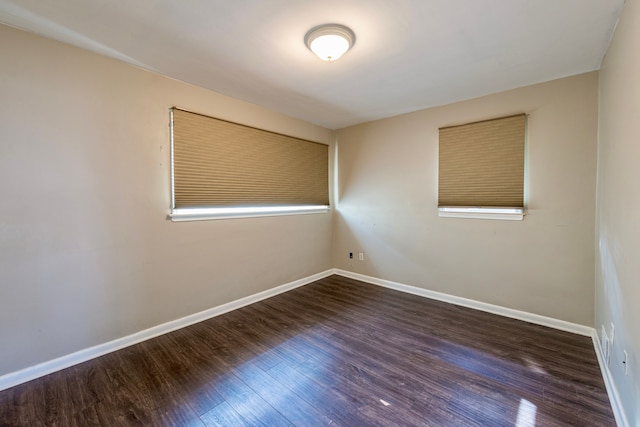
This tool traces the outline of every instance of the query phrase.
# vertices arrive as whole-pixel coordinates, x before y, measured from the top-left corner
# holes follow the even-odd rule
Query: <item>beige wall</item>
[[[636,0],[626,0],[623,12],[600,72],[599,138],[598,143],[598,201],[596,247],[596,326],[599,333],[603,324],[609,333],[611,322],[615,324],[615,335],[609,368],[623,403],[630,426],[640,426],[640,154],[640,2]],[[623,354],[624,349],[629,353],[629,375],[624,375]]]
[[[282,133],[326,143],[332,142],[332,132],[305,122],[128,66],[120,62],[0,25],[0,209],[0,375],[120,337],[332,268],[332,214],[175,223],[165,220],[170,205],[168,108],[173,105]]]
[[[629,183],[638,181],[637,119],[640,91],[637,60],[639,16],[637,0],[629,1],[601,75],[598,258],[594,255],[594,217],[598,73],[590,73],[339,130],[338,202],[335,216],[317,215],[175,223],[165,220],[169,204],[168,108],[173,105],[274,131],[330,144],[332,131],[34,35],[0,26],[0,201],[0,343],[0,375],[58,357],[334,267],[586,325],[594,326],[594,262],[597,266],[596,325],[616,321],[617,353],[629,349],[634,367],[639,365],[638,318],[640,270],[633,256],[640,248],[637,199],[622,200],[622,194],[636,191]],[[528,217],[522,222],[438,218],[437,213],[437,131],[439,127],[522,112],[529,113]],[[618,367],[612,368],[630,415],[638,398],[638,368],[625,378]],[[365,261],[348,260],[349,252],[365,252]]]
[[[334,233],[334,263],[337,268],[589,326],[594,323],[594,234],[598,75],[594,72],[351,127],[338,130],[338,201]],[[528,113],[528,214],[524,221],[510,221],[439,218],[437,212],[438,127],[515,114]],[[365,261],[348,260],[349,251],[365,253]]]

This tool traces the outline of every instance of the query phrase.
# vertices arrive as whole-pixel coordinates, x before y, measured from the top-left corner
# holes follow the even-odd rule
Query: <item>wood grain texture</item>
[[[0,426],[457,426],[571,426],[616,426],[590,338],[379,287],[338,276],[332,276],[272,298],[0,392]]]

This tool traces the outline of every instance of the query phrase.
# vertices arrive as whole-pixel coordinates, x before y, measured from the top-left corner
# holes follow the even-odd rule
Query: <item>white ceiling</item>
[[[333,129],[598,69],[623,6],[623,0],[181,0],[0,0],[0,22],[95,51],[165,75],[247,101]],[[303,36],[312,26],[332,22],[347,25],[356,33],[356,42],[352,50],[335,63],[319,61],[304,45]]]

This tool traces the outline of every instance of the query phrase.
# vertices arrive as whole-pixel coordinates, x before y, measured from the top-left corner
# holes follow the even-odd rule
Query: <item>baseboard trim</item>
[[[332,269],[285,284],[218,306],[146,329],[142,331],[79,351],[14,372],[0,376],[0,391],[7,389],[121,349],[229,312],[319,280],[334,274],[403,292],[495,314],[549,327],[591,337],[617,424],[621,427],[630,427],[626,417],[610,371],[604,363],[601,346],[595,329],[586,326],[464,298],[356,273],[339,269]]]
[[[308,284],[334,274],[333,268],[320,273],[285,284],[218,306],[146,329],[130,335],[85,349],[11,373],[0,376],[0,391],[4,390],[66,368],[150,339],[191,325],[223,314]]]
[[[626,417],[619,394],[611,373],[606,363],[602,348],[597,332],[594,330],[592,335],[592,339],[599,366],[603,376],[603,378],[607,392],[618,427],[631,427]]]
[[[536,324],[585,336],[591,337],[595,331],[594,328],[548,317],[473,300],[400,283],[364,275],[344,270],[334,269],[335,274],[376,285],[424,297],[470,308]]]
[[[428,298],[516,319],[581,335],[591,337],[599,365],[617,425],[621,427],[630,427],[623,408],[622,403],[611,373],[604,361],[600,342],[596,330],[590,327],[535,314],[455,296],[395,282],[377,278],[339,269],[333,269],[334,274],[376,285]]]

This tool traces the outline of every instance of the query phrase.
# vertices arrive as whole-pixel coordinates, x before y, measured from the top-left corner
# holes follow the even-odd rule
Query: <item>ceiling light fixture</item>
[[[355,35],[351,29],[343,25],[337,24],[325,24],[314,27],[307,32],[304,39],[307,47],[321,59],[327,61],[334,61],[338,59],[352,47],[355,42]]]

